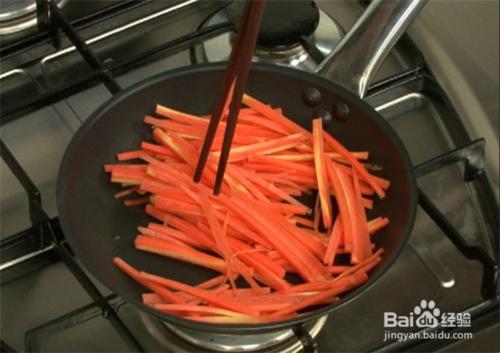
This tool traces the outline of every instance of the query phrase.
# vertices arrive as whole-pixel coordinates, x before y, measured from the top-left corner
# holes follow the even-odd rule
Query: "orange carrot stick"
[[[214,295],[202,289],[197,288],[169,279],[144,272],[140,272],[140,278],[146,279],[165,287],[186,293],[203,300],[218,307],[249,315],[258,316],[258,312],[250,307],[239,304]]]
[[[125,169],[123,170],[131,169],[144,170],[144,172],[147,168],[147,164],[105,164],[104,167],[105,172],[111,172],[116,169]]]
[[[142,198],[128,199],[123,201],[123,204],[126,206],[136,206],[146,204],[148,203],[150,198],[148,197],[140,197]]]
[[[353,232],[355,232],[355,220],[353,220],[352,208],[347,194],[345,189],[343,189],[348,187],[348,185],[342,184],[341,179],[340,173],[336,167],[336,164],[333,162],[327,164],[327,171],[335,193],[339,210],[339,216],[342,223],[344,246],[347,251],[351,251],[353,242]]]
[[[224,283],[227,277],[223,275],[219,275],[197,285],[198,288],[203,289],[209,289],[218,286],[223,283]]]
[[[366,215],[364,210],[363,203],[363,199],[361,194],[358,176],[356,170],[353,170],[353,181],[354,191],[355,205],[356,217],[358,224],[358,249],[353,248],[353,254],[352,254],[355,263],[363,260],[368,257],[372,254],[371,242],[369,232]]]
[[[341,218],[342,217],[338,216],[335,221],[331,231],[329,239],[327,248],[324,256],[323,261],[325,265],[332,265],[334,261],[341,239],[343,231],[342,226]]]
[[[346,283],[342,282],[338,282],[339,286],[332,283],[330,288],[315,295],[306,298],[300,302],[290,305],[287,308],[277,311],[270,315],[272,317],[278,317],[301,310],[310,306],[317,305],[317,303],[322,301],[326,299],[332,298],[357,286],[361,284],[367,280],[368,276],[364,273],[356,273],[349,277],[349,279]]]
[[[369,231],[370,233],[374,233],[389,224],[389,219],[385,217],[376,217],[378,218],[369,221],[368,224]]]
[[[163,106],[158,104],[155,111],[155,113],[164,117],[172,119],[174,121],[190,125],[197,125],[204,124],[207,120],[199,117],[195,115],[190,114],[175,110],[171,108]]]
[[[133,186],[128,188],[127,188],[119,192],[114,194],[114,197],[118,199],[119,198],[129,195],[139,190],[139,187],[137,186]]]
[[[226,271],[226,265],[223,260],[196,250],[186,246],[180,245],[172,241],[144,236],[139,235],[135,239],[134,244],[137,249],[163,256],[169,257],[194,264],[208,268],[223,273]]]
[[[215,307],[203,306],[199,305],[187,304],[155,304],[154,308],[161,311],[173,314],[184,313],[198,313],[211,314],[221,316],[235,317],[239,317],[243,316],[246,317],[249,315],[245,315],[238,312],[228,310]]]
[[[142,227],[138,227],[139,232],[143,235],[148,236],[155,237],[161,239],[170,240],[174,240],[179,241],[184,244],[199,249],[206,249],[206,247],[202,244],[194,237],[187,235],[182,232],[169,227],[156,224],[150,223],[148,228]]]
[[[323,141],[323,131],[321,118],[313,119],[313,138],[314,160],[318,187],[318,191],[320,198],[320,203],[322,214],[323,224],[325,228],[330,229],[332,222],[332,208],[329,190],[329,184],[325,164],[325,159]]]
[[[239,161],[245,159],[249,156],[255,154],[268,154],[273,153],[278,151],[287,150],[296,146],[304,138],[303,134],[298,133],[292,135],[259,143],[238,147],[231,148],[229,159],[230,163],[231,162]],[[212,152],[213,155],[218,156],[220,155],[220,152]]]
[[[140,272],[136,269],[127,263],[119,257],[114,257],[113,260],[114,264],[121,270],[142,285],[152,290],[161,298],[167,302],[182,304],[187,302],[177,294],[173,292],[168,289],[156,284],[150,280],[144,279],[140,276]]]
[[[142,300],[144,304],[154,306],[152,305],[156,304],[166,303],[162,298],[155,293],[143,293],[142,296]]]

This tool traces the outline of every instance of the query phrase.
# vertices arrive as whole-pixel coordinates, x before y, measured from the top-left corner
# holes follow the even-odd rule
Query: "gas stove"
[[[120,89],[157,73],[187,65],[225,60],[230,52],[234,28],[238,21],[239,1],[82,1],[74,0],[60,1],[62,19],[48,22],[43,1],[32,0],[24,5],[39,4],[39,12],[25,11],[23,16],[0,21],[0,29],[8,22],[24,26],[1,36],[1,112],[2,136],[0,269],[2,306],[1,318],[2,350],[36,352],[158,351],[175,352],[242,351],[288,352],[433,351],[497,351],[498,311],[497,271],[498,225],[498,202],[484,169],[485,140],[470,138],[462,119],[411,38],[405,35],[387,57],[365,99],[392,125],[406,145],[417,173],[420,192],[417,219],[409,242],[400,258],[378,282],[348,305],[304,327],[255,336],[234,336],[191,331],[176,327],[140,312],[91,277],[73,255],[59,226],[55,203],[55,183],[60,160],[71,137],[90,113]],[[265,18],[254,60],[289,66],[299,70],[314,71],[324,56],[328,55],[363,12],[363,4],[351,1],[275,1],[273,17]],[[404,316],[431,308],[440,312],[470,317],[470,326],[400,327],[392,332],[420,334],[411,340],[389,335],[383,321],[389,312]],[[427,339],[423,336],[439,331],[449,334],[449,338]],[[282,25],[279,14],[284,13],[295,21],[293,26]]]

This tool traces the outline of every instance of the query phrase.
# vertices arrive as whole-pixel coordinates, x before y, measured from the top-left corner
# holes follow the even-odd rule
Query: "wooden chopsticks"
[[[225,110],[229,107],[229,111],[216,177],[214,188],[214,194],[218,194],[220,191],[233,139],[238,116],[250,69],[253,52],[255,48],[258,33],[266,0],[247,0],[243,15],[243,19],[239,27],[233,47],[224,76],[221,91],[216,101],[200,154],[194,177],[194,181],[199,182],[208,158],[209,154],[217,129]]]

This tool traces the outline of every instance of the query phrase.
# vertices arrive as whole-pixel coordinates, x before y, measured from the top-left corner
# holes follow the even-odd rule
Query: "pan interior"
[[[140,303],[140,296],[144,289],[115,268],[111,261],[114,256],[120,256],[137,268],[190,284],[197,284],[213,276],[214,272],[197,266],[168,259],[136,250],[133,245],[133,240],[137,233],[137,226],[151,221],[140,207],[125,207],[112,196],[121,188],[111,184],[108,176],[103,170],[104,163],[113,163],[117,152],[137,149],[142,140],[151,140],[151,129],[142,122],[145,114],[153,115],[156,103],[194,114],[207,114],[211,110],[223,71],[223,66],[211,65],[170,72],[147,80],[126,90],[105,104],[89,118],[74,137],[65,155],[59,176],[58,205],[62,226],[75,253],[88,269],[100,280],[123,297],[152,313],[153,311]],[[369,218],[384,216],[390,217],[390,225],[376,234],[374,241],[377,247],[385,247],[385,253],[382,263],[373,272],[370,283],[385,270],[399,252],[406,239],[413,222],[416,204],[414,179],[409,160],[401,143],[392,130],[369,106],[353,95],[328,81],[303,72],[259,65],[252,69],[247,90],[251,95],[276,107],[282,107],[286,116],[310,130],[312,117],[321,109],[331,110],[336,102],[343,102],[350,107],[350,117],[344,122],[333,121],[326,130],[352,151],[370,151],[370,161],[384,167],[377,174],[393,182],[384,200],[375,198],[374,209],[368,213]],[[316,87],[321,92],[322,98],[320,105],[312,108],[302,102],[303,89],[308,87]],[[192,325],[183,320],[158,313],[161,317],[182,325]],[[359,290],[337,303],[342,304],[357,294]],[[316,311],[316,316],[324,314],[326,309]]]

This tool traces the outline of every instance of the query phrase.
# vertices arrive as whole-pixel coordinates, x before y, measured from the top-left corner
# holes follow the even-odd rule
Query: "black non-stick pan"
[[[213,276],[212,272],[203,268],[136,250],[133,245],[137,227],[150,221],[140,207],[125,207],[112,196],[118,188],[110,184],[109,177],[103,172],[103,165],[114,161],[116,153],[137,148],[142,140],[151,139],[150,130],[142,121],[145,114],[154,114],[154,106],[158,103],[195,114],[206,114],[210,112],[224,72],[224,63],[183,68],[152,77],[121,92],[96,110],[77,132],[66,151],[59,174],[57,199],[61,224],[70,244],[76,255],[92,274],[115,292],[144,311],[177,325],[214,332],[238,333],[263,332],[287,327],[314,319],[350,302],[375,282],[398,256],[406,242],[414,221],[416,206],[416,183],[411,163],[403,144],[393,130],[381,116],[354,93],[318,75],[267,65],[253,65],[247,91],[260,100],[283,108],[286,115],[307,129],[311,129],[311,119],[320,108],[331,111],[335,103],[344,103],[350,110],[348,118],[342,122],[334,120],[326,129],[351,150],[370,150],[370,158],[384,168],[379,174],[393,183],[385,199],[376,201],[371,216],[383,215],[390,218],[391,223],[374,237],[375,246],[385,248],[383,260],[371,275],[367,283],[345,296],[338,302],[292,320],[267,324],[237,325],[220,325],[195,322],[155,311],[141,303],[141,295],[145,290],[115,267],[112,262],[113,256],[120,256],[137,268],[190,284],[197,284]],[[386,26],[406,24],[410,19],[399,21],[411,2],[377,2],[371,8],[372,31],[382,32]],[[322,94],[319,106],[311,107],[304,103],[304,89],[314,87]],[[385,14],[390,7],[392,15],[374,29],[373,22],[379,13]],[[373,45],[380,47],[380,41]]]

